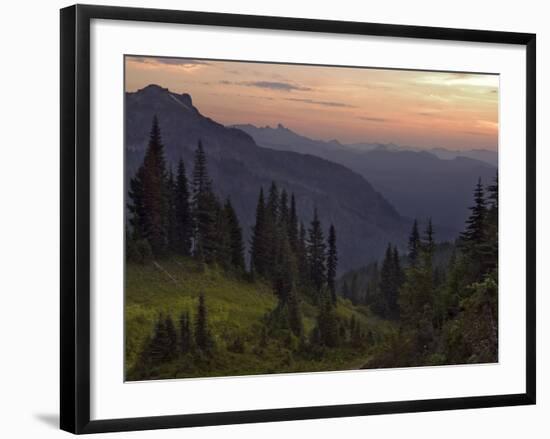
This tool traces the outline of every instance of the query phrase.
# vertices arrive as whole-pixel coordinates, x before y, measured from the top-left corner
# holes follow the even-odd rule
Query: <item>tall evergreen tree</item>
[[[177,254],[186,256],[191,254],[191,249],[193,229],[193,224],[189,199],[189,192],[188,183],[184,163],[180,158],[178,165],[176,179],[173,191],[174,191],[175,231],[175,241],[174,245]]]
[[[268,251],[266,253],[266,276],[272,280],[273,280],[276,273],[276,266],[275,266],[278,256],[281,234],[281,230],[279,226],[280,208],[280,194],[276,183],[273,181],[270,187],[266,207],[265,238]]]
[[[279,299],[282,304],[288,304],[289,299],[293,290],[295,289],[296,269],[296,262],[289,243],[288,237],[286,233],[282,233],[279,239],[279,243],[278,250],[276,254],[275,264],[273,268],[273,282],[274,290]]]
[[[326,281],[326,246],[324,241],[324,237],[317,209],[315,207],[313,219],[310,224],[309,233],[307,244],[308,258],[308,263],[310,270],[310,275],[311,281],[317,293],[320,293]]]
[[[178,228],[176,217],[175,200],[176,194],[176,190],[174,178],[173,173],[171,167],[168,172],[168,175],[166,183],[166,190],[168,201],[168,222],[167,243],[169,251],[173,253],[177,253],[177,243],[176,245]]]
[[[244,247],[242,236],[242,231],[235,211],[229,198],[227,198],[224,209],[225,218],[228,226],[230,241],[230,256],[231,266],[238,272],[245,272]]]
[[[269,215],[275,225],[279,216],[280,198],[279,194],[279,190],[276,183],[273,180],[269,190],[267,203],[266,207]]]
[[[336,275],[338,259],[336,243],[336,234],[335,229],[332,223],[329,230],[328,244],[327,265],[327,284],[331,298],[332,302],[336,303],[337,298],[336,293]]]
[[[319,312],[317,319],[317,326],[316,331],[318,334],[317,338],[319,343],[327,347],[338,347],[340,339],[339,332],[338,318],[336,314],[336,309],[333,305],[330,298],[323,294],[320,295]]]
[[[462,250],[467,257],[468,261],[470,277],[469,281],[480,281],[486,270],[486,263],[485,259],[487,248],[487,204],[485,197],[484,188],[479,178],[474,190],[474,203],[470,208],[471,213],[466,222],[466,226],[464,231],[460,236],[459,244]]]
[[[297,254],[298,249],[299,229],[298,222],[298,218],[294,193],[291,194],[290,207],[289,221],[288,228],[289,226],[288,234],[291,247],[294,253]]]
[[[141,166],[130,183],[130,196],[131,202],[129,208],[132,215],[131,225],[135,228],[134,232],[139,238],[147,239],[154,255],[162,255],[167,251],[168,233],[169,203],[167,187],[167,176],[164,152],[158,120],[156,115],[153,119],[148,146]]]
[[[484,238],[484,224],[487,212],[487,206],[483,186],[481,182],[481,178],[479,178],[474,191],[474,205],[470,207],[471,213],[466,222],[466,229],[461,235],[461,239],[467,248],[471,243],[470,250],[471,250],[482,242]]]
[[[420,237],[418,229],[418,223],[415,218],[409,239],[409,250],[408,257],[410,265],[415,265],[417,261],[420,248]]]
[[[197,147],[195,151],[193,175],[193,198],[195,203],[198,195],[206,193],[211,191],[212,183],[208,173],[207,166],[207,160],[205,152],[201,141],[199,139]]]
[[[296,255],[299,273],[300,285],[302,289],[306,289],[311,285],[310,278],[310,270],[309,265],[307,248],[306,231],[304,224],[300,222],[299,230],[299,234],[296,252]]]
[[[129,222],[131,227],[131,233],[130,237],[134,242],[144,238],[146,233],[146,216],[144,194],[144,178],[145,170],[143,166],[140,166],[134,177],[131,178],[129,186],[129,193],[128,191],[130,202],[126,204],[130,214]]]
[[[290,213],[288,202],[288,196],[287,192],[284,188],[281,193],[279,204],[279,214],[278,219],[279,225],[282,230],[287,236],[289,235]]]
[[[194,222],[193,245],[194,255],[208,263],[212,263],[215,259],[218,245],[218,231],[216,228],[218,224],[218,216],[220,209],[219,203],[212,189],[212,182],[209,177],[207,168],[206,157],[201,141],[199,141],[195,156],[193,175],[193,211]]]
[[[426,230],[426,232],[425,251],[432,255],[435,249],[434,232],[431,218],[428,219],[428,224]]]
[[[263,277],[267,276],[269,258],[268,254],[270,250],[267,233],[267,214],[265,205],[263,188],[260,188],[260,192],[256,209],[256,220],[252,231],[251,248],[251,259],[250,261],[252,274]]]

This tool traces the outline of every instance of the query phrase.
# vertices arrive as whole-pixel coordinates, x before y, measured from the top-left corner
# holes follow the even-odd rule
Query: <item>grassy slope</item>
[[[325,352],[322,357],[315,359],[293,354],[292,348],[278,340],[270,340],[266,348],[259,350],[262,317],[276,306],[276,299],[268,285],[258,282],[248,282],[225,274],[216,268],[199,266],[195,261],[184,258],[174,258],[154,264],[142,265],[127,264],[125,308],[126,364],[127,379],[134,379],[132,369],[159,313],[170,313],[176,322],[181,312],[188,311],[194,317],[198,294],[204,292],[209,315],[209,323],[216,342],[217,349],[213,359],[201,363],[197,359],[181,358],[173,364],[164,365],[158,372],[157,378],[171,378],[189,376],[209,376],[240,375],[281,372],[357,369],[366,362],[374,346],[364,346],[360,348],[343,347]],[[392,328],[390,323],[382,321],[371,315],[368,309],[355,307],[348,301],[340,301],[337,308],[340,315],[349,319],[353,313],[365,331],[372,331],[375,340],[380,340]],[[308,335],[315,323],[317,308],[306,302],[302,302],[305,331]],[[245,341],[245,353],[233,353],[226,349],[238,337]]]

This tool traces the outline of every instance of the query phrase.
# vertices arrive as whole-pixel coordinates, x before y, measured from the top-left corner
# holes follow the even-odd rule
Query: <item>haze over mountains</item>
[[[157,85],[150,85],[133,93],[126,93],[126,177],[127,181],[133,176],[142,160],[147,144],[153,115],[158,116],[168,166],[174,168],[180,157],[184,160],[188,176],[191,176],[194,153],[200,138],[203,144],[208,160],[208,168],[216,191],[220,197],[230,196],[242,226],[246,243],[255,219],[255,211],[260,186],[266,191],[272,181],[296,196],[296,203],[300,217],[309,222],[317,206],[326,233],[330,223],[334,223],[338,234],[339,264],[340,272],[361,266],[381,256],[389,241],[402,245],[410,228],[410,219],[403,218],[393,206],[364,177],[340,164],[329,161],[323,158],[288,150],[260,147],[248,133],[236,128],[226,127],[203,115],[194,106],[190,95],[173,93]]]
[[[441,148],[427,151],[391,144],[364,143],[345,145],[335,140],[327,141],[314,140],[296,133],[280,124],[276,127],[258,127],[248,124],[233,126],[250,134],[258,145],[278,150],[285,150],[314,155],[343,165],[361,174],[396,207],[400,214],[412,218],[426,219],[430,216],[443,233],[439,238],[445,238],[451,230],[461,230],[467,217],[474,185],[480,177],[485,184],[492,181],[496,175],[497,152],[485,150],[459,151],[452,151]]]

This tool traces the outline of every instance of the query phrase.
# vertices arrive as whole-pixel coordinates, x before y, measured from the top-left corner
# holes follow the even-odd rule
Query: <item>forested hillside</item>
[[[244,242],[241,224],[230,199],[220,200],[214,191],[203,146],[199,140],[195,151],[193,171],[189,180],[183,160],[179,162],[175,175],[166,165],[163,143],[158,120],[154,118],[147,150],[142,163],[129,185],[129,219],[127,227],[126,316],[126,376],[128,380],[290,371],[358,368],[369,359],[375,345],[383,340],[394,324],[373,316],[368,307],[356,306],[336,295],[336,277],[339,257],[338,232],[334,225],[327,226],[315,209],[311,221],[302,221],[294,195],[272,182],[268,188],[258,187],[255,220],[250,241]],[[245,261],[245,251],[250,252],[249,265]]]
[[[367,368],[470,363],[486,363],[498,361],[498,185],[496,181],[485,189],[479,181],[474,190],[474,201],[464,230],[454,243],[436,243],[436,232],[429,220],[423,233],[419,232],[417,220],[413,224],[408,243],[408,253],[401,255],[390,243],[382,261],[345,274],[339,281],[339,293],[353,303],[367,306],[380,317],[396,321],[399,329],[378,349],[378,353],[363,367]]]

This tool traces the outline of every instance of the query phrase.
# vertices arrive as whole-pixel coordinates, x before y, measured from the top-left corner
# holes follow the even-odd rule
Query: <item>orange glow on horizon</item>
[[[428,149],[438,147],[461,150],[478,149],[496,150],[498,146],[498,75],[376,69],[201,60],[171,58],[133,57],[126,57],[126,91],[132,92],[151,84],[157,84],[177,93],[189,93],[201,113],[225,125],[250,123],[259,126],[276,126],[279,122],[300,134],[316,139],[330,140],[336,139],[343,143],[391,143]]]

